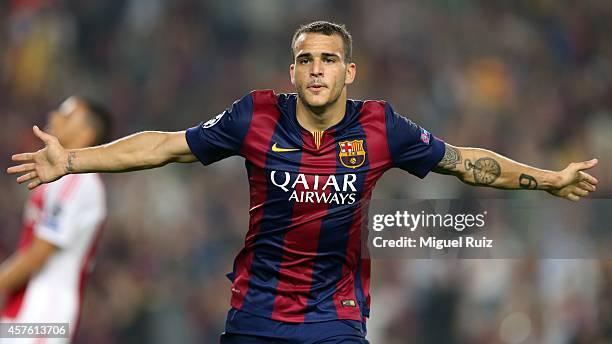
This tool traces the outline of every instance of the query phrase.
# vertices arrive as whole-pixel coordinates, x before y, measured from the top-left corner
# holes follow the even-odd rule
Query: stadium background
[[[349,96],[389,100],[396,109],[453,144],[485,147],[530,164],[556,170],[568,163],[598,156],[601,163],[593,173],[600,179],[599,199],[612,195],[612,38],[612,2],[604,0],[570,1],[471,1],[465,0],[411,1],[305,1],[87,0],[71,1],[3,0],[0,7],[0,168],[10,166],[10,153],[35,150],[41,145],[31,133],[31,125],[44,123],[47,111],[75,92],[106,102],[115,114],[114,138],[142,130],[182,130],[216,114],[250,90],[261,88],[291,91],[288,75],[290,37],[298,24],[322,18],[346,23],[353,34],[358,76]],[[161,343],[216,342],[229,302],[229,283],[223,274],[229,270],[247,228],[248,195],[244,167],[238,157],[204,168],[197,164],[119,175],[106,175],[110,215],[99,251],[97,267],[88,287],[83,317],[77,343]],[[591,260],[559,261],[529,259],[517,260],[422,261],[397,259],[373,262],[373,317],[368,323],[372,343],[511,343],[527,331],[527,343],[612,343],[612,267],[610,262]],[[430,175],[424,182],[394,169],[379,184],[375,197],[531,197],[525,193],[469,188],[448,177]],[[0,176],[0,259],[12,254],[19,234],[21,213],[28,190],[14,183],[14,177],[4,174]]]

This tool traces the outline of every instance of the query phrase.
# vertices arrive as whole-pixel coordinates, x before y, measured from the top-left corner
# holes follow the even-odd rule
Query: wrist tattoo
[[[439,163],[438,166],[443,167],[441,168],[449,169],[453,168],[458,164],[461,162],[461,155],[459,150],[455,148],[448,145],[445,145],[445,153],[442,159]]]
[[[537,189],[538,185],[537,181],[533,176],[525,174],[521,174],[519,177],[519,185],[521,189],[527,189],[532,190]]]
[[[66,170],[67,173],[72,173],[73,171],[73,160],[74,160],[76,155],[75,152],[69,152],[67,161]]]
[[[469,159],[465,161],[464,165],[467,171],[473,170],[474,179],[477,184],[481,184],[486,185],[492,184],[501,174],[501,168],[499,164],[495,159],[487,157],[483,157],[485,158],[480,158],[473,163]]]

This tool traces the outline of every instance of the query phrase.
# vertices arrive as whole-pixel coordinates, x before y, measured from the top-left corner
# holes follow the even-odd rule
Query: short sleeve
[[[238,155],[251,120],[253,108],[252,94],[249,94],[233,103],[232,106],[213,118],[186,130],[186,139],[192,153],[205,165],[207,165],[231,156]]]
[[[390,153],[394,166],[402,169],[420,178],[424,178],[441,160],[445,152],[445,143],[426,130],[405,117],[396,113],[389,104],[385,104],[385,109],[387,136]]]
[[[80,235],[87,235],[86,231],[92,231],[102,224],[106,213],[104,194],[101,183],[97,183],[92,178],[88,178],[83,175],[70,175],[50,184],[44,195],[43,213],[40,220],[36,225],[34,229],[36,236],[60,248],[65,249],[69,247],[77,240]]]

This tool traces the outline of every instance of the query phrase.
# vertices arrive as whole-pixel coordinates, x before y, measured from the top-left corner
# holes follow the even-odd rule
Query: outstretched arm
[[[22,164],[8,168],[7,173],[23,173],[16,179],[18,183],[29,182],[28,188],[32,189],[41,184],[54,181],[67,174],[74,173],[99,172],[121,172],[154,168],[173,162],[193,162],[198,159],[191,153],[185,137],[185,132],[142,132],[128,136],[107,144],[89,148],[66,150],[54,136],[45,133],[36,126],[33,129],[36,136],[44,142],[45,147],[37,152],[12,155],[12,161],[22,162]]]
[[[558,172],[539,169],[517,162],[488,150],[478,148],[456,147],[445,143],[445,155],[433,171],[438,173],[454,175],[467,184],[479,186],[487,186],[504,189],[544,190],[553,195],[575,201],[596,190],[597,179],[585,172],[597,164],[597,159],[575,163],[571,163],[563,170]]]

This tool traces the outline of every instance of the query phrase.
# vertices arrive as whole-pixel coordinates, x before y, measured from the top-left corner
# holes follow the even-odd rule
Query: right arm
[[[192,153],[186,141],[185,131],[175,132],[157,132],[151,131],[137,133],[103,145],[88,148],[67,150],[62,147],[57,138],[41,131],[38,127],[34,127],[34,132],[45,144],[45,148],[33,153],[25,153],[13,155],[13,161],[23,162],[21,165],[11,167],[7,169],[7,173],[23,173],[16,181],[22,183],[29,181],[28,188],[32,189],[43,183],[48,183],[58,179],[64,175],[72,173],[103,172],[121,172],[148,169],[162,166],[172,162],[194,162],[198,160]]]
[[[100,172],[121,172],[148,169],[162,166],[172,162],[194,162],[198,160],[192,153],[187,144],[184,131],[176,132],[167,132],[147,131],[130,135],[107,144],[95,147],[71,150],[67,151],[65,167],[67,173]]]

